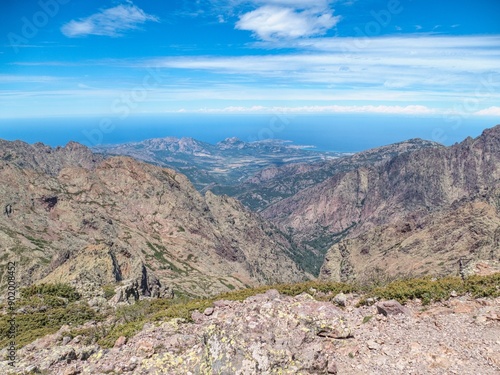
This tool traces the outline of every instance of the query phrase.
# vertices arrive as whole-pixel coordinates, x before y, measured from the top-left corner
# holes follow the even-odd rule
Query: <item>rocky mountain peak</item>
[[[53,148],[42,143],[36,143],[32,145],[19,141],[12,142],[0,140],[0,161],[10,164],[16,165],[21,168],[28,168],[51,175],[57,175],[63,168],[70,167],[81,167],[87,169],[92,169],[105,158],[101,155],[94,154],[88,147],[75,142],[70,142],[64,147],[57,147]]]
[[[231,138],[227,138],[222,141],[217,143],[217,148],[221,150],[234,149],[241,149],[245,147],[246,143],[236,137],[229,137]]]
[[[190,155],[201,152],[209,152],[211,145],[194,139],[190,137],[176,138],[178,137],[167,137],[163,138],[155,138],[133,143],[116,145],[112,145],[102,148],[96,148],[99,150],[107,150],[112,149],[114,154],[124,154],[132,156],[143,150],[149,155],[155,152],[166,153],[184,153]],[[142,157],[148,161],[150,159]]]

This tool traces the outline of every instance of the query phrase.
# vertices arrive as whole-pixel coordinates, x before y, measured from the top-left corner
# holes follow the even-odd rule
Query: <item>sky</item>
[[[438,120],[445,126],[457,127],[462,123],[500,124],[500,1],[494,0],[226,0],[23,0],[1,0],[0,12],[0,119],[101,118],[97,128],[105,129],[109,123],[145,116],[168,116],[174,114],[203,115],[247,115],[294,116],[309,115],[395,116]]]

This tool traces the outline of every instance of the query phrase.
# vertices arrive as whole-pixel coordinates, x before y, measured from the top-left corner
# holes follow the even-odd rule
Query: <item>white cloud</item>
[[[17,75],[12,75],[0,74],[0,83],[3,84],[10,83],[8,84],[17,83],[44,83],[58,81],[61,79],[59,77],[51,76]]]
[[[273,107],[257,106],[248,107],[238,106],[233,106],[217,109],[202,108],[196,111],[202,113],[344,113],[362,113],[385,114],[410,115],[432,115],[440,113],[436,110],[420,105],[396,106],[391,106],[381,105],[377,106],[371,105],[355,106],[331,105],[329,106],[307,106],[289,107],[277,106]]]
[[[62,26],[61,30],[64,35],[71,38],[93,35],[116,37],[122,36],[125,31],[136,29],[141,25],[149,21],[158,22],[158,18],[147,14],[141,9],[131,3],[125,5],[121,5],[103,10],[86,18],[71,21]]]
[[[476,112],[475,111],[475,115],[484,116],[496,116],[500,117],[500,107],[493,106]]]
[[[236,29],[252,31],[257,38],[267,41],[283,39],[294,39],[322,35],[337,24],[340,20],[340,16],[333,16],[333,11],[328,8],[317,7],[317,3],[314,7],[304,7],[304,2],[281,0],[270,1],[271,5],[265,5],[242,15],[236,25]],[[289,5],[287,6],[278,6],[280,5]]]
[[[278,6],[283,7],[288,7],[298,9],[327,9],[332,1],[330,0],[316,0],[312,1],[302,0],[254,0],[253,2],[257,5],[261,6],[270,5]]]

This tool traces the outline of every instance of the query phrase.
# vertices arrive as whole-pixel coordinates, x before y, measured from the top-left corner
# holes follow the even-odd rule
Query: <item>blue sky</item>
[[[336,0],[301,1],[297,0],[133,0],[24,0],[2,0],[0,7],[0,67],[0,118],[106,116],[124,119],[130,116],[176,113],[211,114],[366,114],[441,117],[451,123],[456,116],[491,120],[492,126],[500,120],[500,1],[492,0]]]

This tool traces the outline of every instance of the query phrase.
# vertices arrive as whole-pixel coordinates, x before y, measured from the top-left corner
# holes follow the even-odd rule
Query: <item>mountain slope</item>
[[[289,242],[270,225],[257,217],[232,198],[214,196],[210,191],[204,197],[198,193],[185,176],[174,171],[139,162],[126,157],[114,157],[106,159],[75,143],[70,143],[66,147],[54,149],[38,144],[33,146],[19,142],[4,142],[0,143],[0,194],[5,212],[0,218],[1,257],[0,262],[0,285],[6,285],[6,262],[15,260],[18,264],[19,280],[23,286],[38,281],[55,282],[59,281],[72,282],[82,291],[91,295],[104,285],[120,282],[124,284],[137,280],[141,294],[150,295],[154,288],[198,295],[205,295],[235,288],[266,283],[299,281],[305,277],[291,258]]]
[[[307,188],[318,184],[337,174],[354,170],[365,165],[376,165],[384,162],[400,154],[422,149],[439,147],[443,146],[434,142],[417,139],[402,142],[369,150],[351,155],[345,155],[339,158],[331,158],[327,160],[308,163],[294,163],[281,166],[275,166],[263,169],[240,184],[232,187],[211,187],[212,191],[218,193],[223,192],[236,198],[255,211],[260,211]]]
[[[378,268],[385,271],[394,260],[385,256],[390,249],[399,249],[410,228],[434,226],[435,230],[427,229],[435,235],[452,219],[457,219],[455,226],[461,225],[458,218],[478,224],[483,220],[489,223],[487,232],[495,233],[498,219],[498,190],[500,175],[500,126],[484,132],[481,136],[474,140],[470,138],[452,147],[433,147],[400,154],[378,165],[366,165],[331,177],[271,206],[263,211],[263,215],[283,230],[287,230],[296,241],[310,251],[324,250],[334,244],[327,255],[327,263],[323,268],[323,276],[333,275],[334,279],[349,279],[360,277],[358,269],[362,261],[364,272]],[[419,268],[418,273],[422,274],[432,270],[439,273],[451,272],[451,262],[456,264],[460,255],[466,255],[474,259],[483,258],[498,260],[498,248],[476,252],[464,248],[454,252],[454,231],[450,227],[448,232],[442,234],[446,240],[437,242],[421,241],[422,258],[427,258],[428,265]],[[399,273],[409,272],[415,264],[411,259],[417,250],[406,249],[410,255],[399,263]],[[449,253],[442,266],[436,267],[434,255],[439,251]],[[471,239],[466,241],[482,249],[484,245],[477,245],[477,241]],[[494,234],[483,240],[496,242]],[[467,208],[466,202],[473,203],[473,208]],[[468,231],[463,231],[462,236],[471,236]],[[391,230],[402,234],[391,235]],[[478,214],[485,210],[488,214]]]

